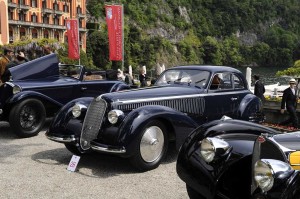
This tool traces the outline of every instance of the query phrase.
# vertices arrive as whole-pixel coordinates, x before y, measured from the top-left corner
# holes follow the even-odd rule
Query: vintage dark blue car
[[[80,65],[60,65],[56,54],[51,54],[11,68],[10,69],[12,80],[0,86],[0,115],[1,121],[9,121],[11,127],[14,133],[20,137],[30,137],[36,135],[40,131],[44,124],[46,117],[51,117],[66,103],[76,98],[83,97],[93,97],[104,93],[117,91],[131,88],[124,83],[119,81],[107,81],[99,74],[94,75],[86,70],[86,68]]]
[[[186,184],[188,194],[191,199],[197,198],[198,199],[242,199],[296,199],[300,198],[300,132],[284,133],[275,130],[258,124],[248,122],[224,117],[223,119],[210,122],[199,127],[191,133],[185,141],[180,150],[177,161],[177,172],[179,176]]]
[[[170,68],[162,73],[153,87],[104,94],[94,98],[85,98],[77,99],[65,105],[55,117],[46,134],[49,139],[58,142],[64,143],[67,149],[76,154],[82,154],[93,151],[115,154],[130,159],[133,165],[140,170],[144,171],[156,168],[164,157],[168,148],[169,141],[175,141],[178,148],[189,133],[201,124],[215,119],[219,119],[224,115],[249,121],[258,122],[262,120],[262,106],[261,101],[248,90],[247,82],[240,71],[230,67],[220,66],[198,66],[181,66]]]

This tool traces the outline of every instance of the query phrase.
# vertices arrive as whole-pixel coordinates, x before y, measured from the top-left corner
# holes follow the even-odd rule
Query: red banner
[[[105,6],[106,10],[106,20],[108,28],[109,46],[109,59],[111,60],[118,61],[123,60],[123,48],[122,50],[123,44],[123,22],[122,24],[123,18],[123,10],[122,5],[107,5]]]
[[[69,50],[68,53],[68,57],[71,59],[80,59],[79,42],[79,37],[78,24],[78,20],[76,19],[67,19],[66,22],[67,31],[68,43]]]

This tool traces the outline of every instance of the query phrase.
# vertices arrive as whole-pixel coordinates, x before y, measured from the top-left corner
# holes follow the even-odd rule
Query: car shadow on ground
[[[25,139],[23,138],[21,138],[16,135],[12,130],[9,123],[7,122],[0,122],[0,138],[3,142],[4,140],[21,139]],[[41,131],[46,131],[48,128],[52,120],[52,118],[47,118],[49,119],[46,119],[44,126]],[[26,139],[28,139],[28,138],[24,138]]]
[[[128,159],[121,158],[117,156],[106,154],[96,153],[86,154],[81,157],[75,172],[85,176],[96,178],[107,178],[119,175],[120,174],[128,174],[141,173],[131,165]],[[58,148],[53,150],[43,151],[39,152],[31,156],[32,160],[42,164],[57,165],[65,165],[66,170],[71,159],[73,154],[65,148]],[[162,165],[173,163],[177,158],[177,152],[175,148],[175,144],[170,144],[168,152],[166,158],[162,161]]]

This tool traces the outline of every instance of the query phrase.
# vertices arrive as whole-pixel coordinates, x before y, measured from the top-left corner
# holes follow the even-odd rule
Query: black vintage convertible
[[[244,121],[224,117],[223,119],[210,122],[199,127],[191,133],[185,141],[180,150],[177,161],[177,172],[179,176],[186,184],[188,195],[193,199],[248,199],[300,199],[300,132],[283,133],[261,125]]]
[[[9,121],[11,127],[14,133],[20,137],[30,137],[38,134],[44,124],[46,117],[51,117],[66,103],[76,98],[83,97],[93,97],[104,93],[122,90],[131,88],[123,82],[107,80],[107,76],[111,77],[110,73],[103,75],[98,73],[94,75],[82,65],[75,65],[59,64],[59,60],[57,54],[52,54],[27,62],[9,69],[13,79],[0,86],[0,117],[1,121]]]
[[[169,141],[175,141],[178,148],[191,131],[205,122],[220,118],[224,115],[249,121],[258,122],[262,120],[261,109],[261,101],[248,90],[248,85],[242,73],[234,68],[222,66],[179,66],[168,69],[161,74],[153,87],[104,94],[94,98],[83,98],[77,99],[65,105],[55,117],[46,134],[49,139],[58,142],[64,143],[67,149],[76,154],[82,154],[94,151],[115,154],[130,159],[133,165],[140,170],[149,170],[157,167],[165,155],[167,150]]]

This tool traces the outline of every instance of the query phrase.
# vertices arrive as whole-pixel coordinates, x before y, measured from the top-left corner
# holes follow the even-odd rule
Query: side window
[[[229,73],[218,73],[214,75],[212,81],[211,80],[210,90],[225,90],[232,89],[233,87],[231,79],[231,74]]]
[[[244,83],[240,77],[235,74],[233,76],[234,84],[234,88],[237,89],[241,89],[245,88],[245,87]]]

